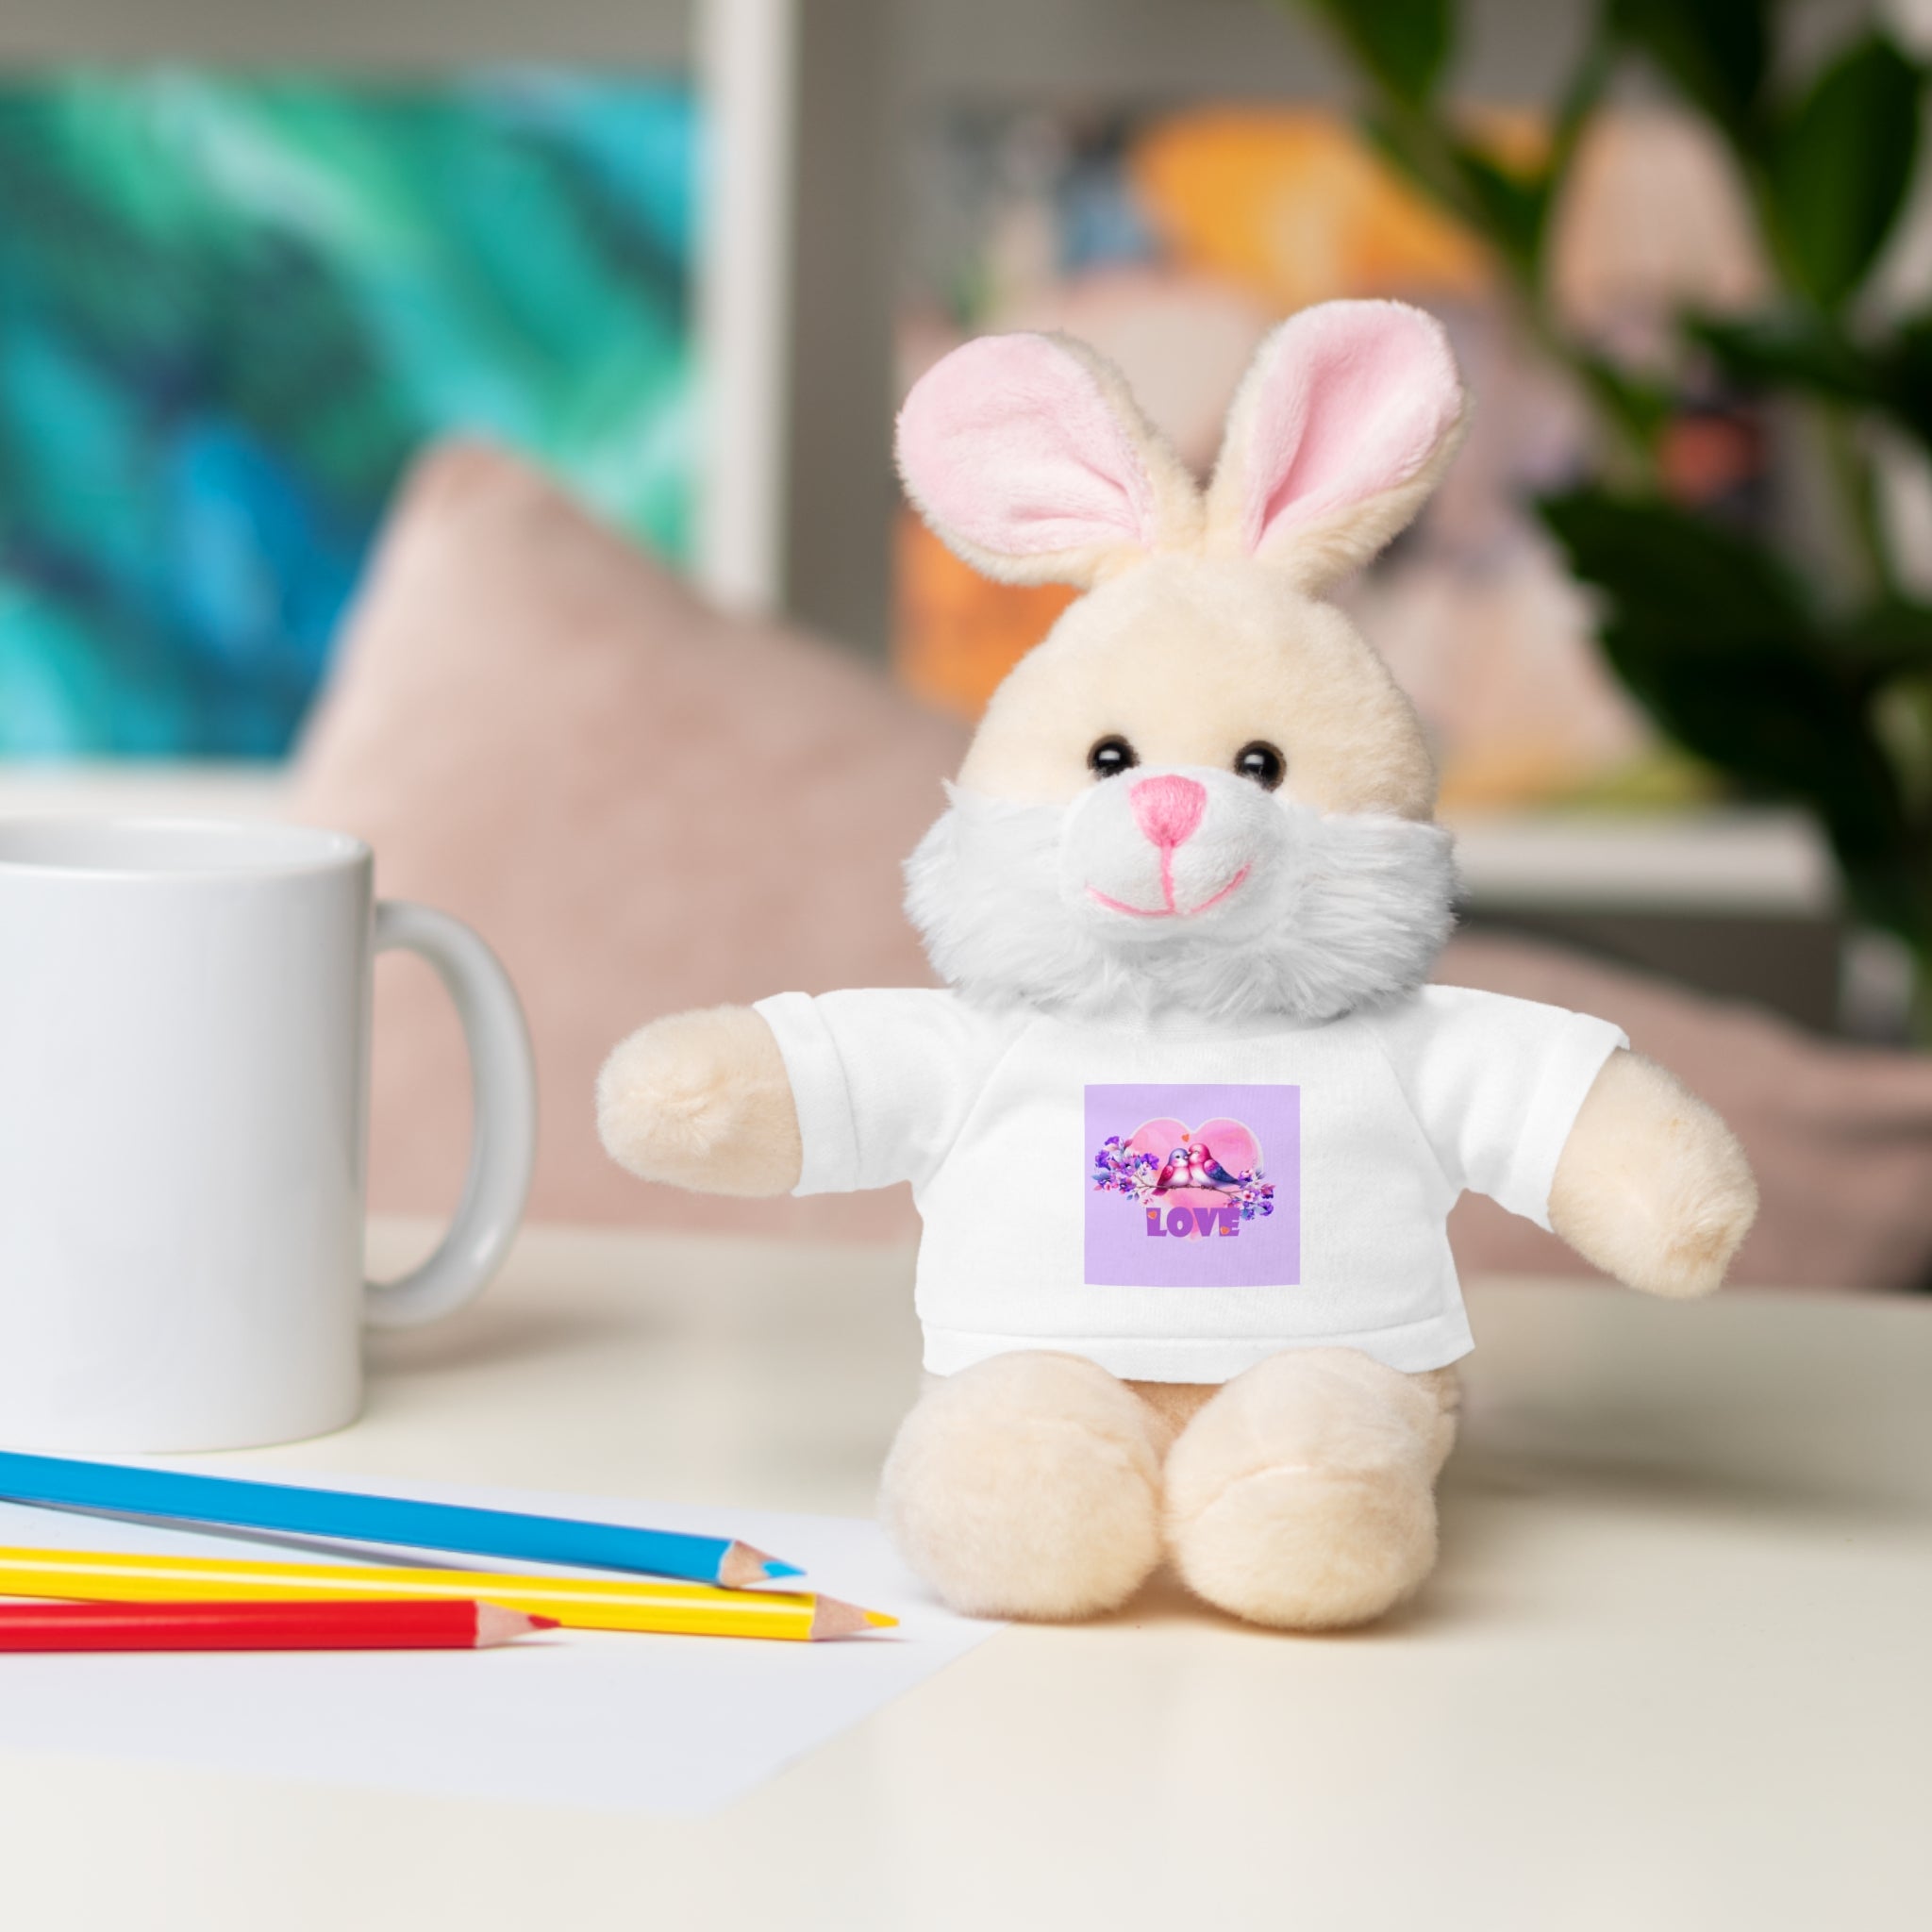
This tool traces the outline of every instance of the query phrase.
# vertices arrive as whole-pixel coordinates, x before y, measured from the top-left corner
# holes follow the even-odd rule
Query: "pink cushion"
[[[297,775],[295,811],[371,841],[382,894],[427,901],[471,922],[497,950],[519,984],[536,1043],[542,1112],[533,1217],[857,1237],[911,1234],[915,1224],[906,1192],[745,1204],[648,1187],[611,1166],[594,1134],[592,1082],[605,1053],[644,1020],[689,1006],[749,1000],[779,989],[931,983],[922,954],[899,909],[901,860],[942,807],[941,778],[957,767],[964,736],[852,658],[796,632],[722,617],[518,459],[468,443],[432,452],[405,487],[355,612],[330,695],[306,739]],[[370,1198],[378,1210],[445,1211],[456,1198],[467,1143],[468,1090],[456,1022],[427,969],[404,958],[378,969]]]

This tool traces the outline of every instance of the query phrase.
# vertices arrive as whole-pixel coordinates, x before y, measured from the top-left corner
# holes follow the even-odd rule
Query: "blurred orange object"
[[[976,720],[991,693],[1012,664],[1042,637],[1075,594],[1059,586],[1018,587],[991,582],[953,555],[909,510],[900,511],[896,532],[895,667],[902,684],[916,697],[970,721]]]
[[[1766,476],[1769,460],[1764,437],[1757,425],[1740,412],[1707,409],[1686,411],[1664,427],[1659,449],[1659,471],[1665,491],[1676,501],[1695,506],[1713,504]]]
[[[1413,300],[1478,294],[1490,285],[1490,272],[1481,245],[1402,182],[1342,117],[1332,111],[1210,107],[1159,120],[1136,144],[1128,167],[1139,199],[1179,264],[1232,279],[1284,312],[1331,298],[1398,295]],[[1513,152],[1520,140],[1500,143]]]

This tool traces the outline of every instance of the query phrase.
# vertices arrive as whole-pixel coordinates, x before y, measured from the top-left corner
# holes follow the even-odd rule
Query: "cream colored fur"
[[[1108,732],[1126,736],[1149,767],[1209,765],[1225,770],[1240,748],[1258,738],[1276,743],[1288,759],[1284,796],[1333,812],[1383,811],[1420,819],[1432,815],[1435,796],[1434,765],[1413,707],[1341,610],[1311,600],[1276,574],[1225,559],[1156,558],[1070,606],[1040,646],[1020,661],[993,695],[958,775],[962,789],[1021,803],[1063,803],[1091,785],[1087,749]]]
[[[1040,1352],[1003,1355],[945,1378],[932,1378],[891,1447],[881,1481],[881,1517],[911,1566],[952,1606],[967,1614],[1058,1621],[1085,1618],[1120,1606],[1138,1590],[1162,1557],[1160,1464],[1169,1431],[1125,1384],[1082,1357]]]
[[[1419,1587],[1435,1560],[1434,1479],[1453,1442],[1459,1389],[1454,1369],[1406,1376],[1352,1349],[1314,1349],[1277,1356],[1224,1386],[1124,1384],[1082,1358],[1037,1351],[1003,1356],[949,1377],[927,1377],[921,1400],[901,1428],[882,1476],[881,1514],[907,1559],[949,1604],[970,1614],[1054,1622],[1085,1618],[1123,1605],[1166,1555],[1198,1596],[1252,1622],[1306,1631],[1340,1627],[1375,1618]]]
[[[1290,1629],[1326,1630],[1372,1621],[1412,1594],[1434,1567],[1437,1543],[1433,1481],[1454,1441],[1453,1376],[1406,1375],[1351,1349],[1309,1348],[1274,1357],[1229,1382],[1200,1408],[1174,1443],[1166,1470],[1166,1528],[1174,1561],[1184,1581],[1201,1597],[1249,1621]]]
[[[599,1135],[613,1160],[644,1179],[725,1195],[766,1196],[789,1193],[802,1172],[802,1145],[795,1106],[776,1041],[762,1017],[750,1008],[720,1007],[664,1017],[631,1035],[610,1053],[600,1074],[597,1096]]]
[[[1757,1189],[1740,1145],[1721,1118],[1665,1070],[1625,1050],[1605,1063],[1574,1125],[1552,1183],[1549,1210],[1552,1229],[1586,1258],[1632,1288],[1668,1297],[1691,1297],[1714,1291],[1756,1217]]]
[[[1443,478],[1466,434],[1470,412],[1467,397],[1453,427],[1408,482],[1295,532],[1292,541],[1266,558],[1288,582],[1312,597],[1324,593],[1372,558],[1408,525]],[[1221,451],[1205,504],[1201,548],[1210,557],[1243,558],[1242,532],[1255,424],[1274,342],[1273,337],[1258,350],[1231,406]]]
[[[1404,1375],[1353,1351],[1312,1347],[1274,1357],[1221,1389],[1128,1386],[1084,1359],[1039,1352],[1005,1356],[929,1385],[900,1432],[885,1469],[881,1508],[908,1560],[951,1605],[973,1613],[1049,1619],[1086,1617],[1125,1602],[1165,1554],[1201,1597],[1254,1623],[1301,1631],[1340,1627],[1378,1617],[1418,1589],[1436,1557],[1435,1477],[1454,1438],[1455,1373]],[[1241,746],[1267,739],[1287,755],[1283,804],[1322,813],[1432,818],[1435,774],[1413,709],[1344,615],[1308,594],[1368,558],[1412,516],[1452,456],[1463,419],[1445,409],[1442,438],[1411,479],[1251,557],[1234,554],[1257,375],[1242,392],[1206,506],[1104,363],[1076,351],[1140,450],[1158,489],[1158,540],[1151,548],[1012,559],[961,550],[994,575],[1092,584],[993,697],[959,776],[962,790],[1021,807],[1067,805],[1092,784],[1087,751],[1102,736],[1123,734],[1150,768],[1229,768]],[[1583,1255],[1631,1286],[1668,1296],[1713,1290],[1756,1213],[1756,1188],[1736,1142],[1718,1117],[1659,1069],[1624,1052],[1603,1068],[1558,1160],[1549,1207],[1553,1226]],[[802,1169],[798,1124],[775,1041],[752,1010],[720,1008],[656,1022],[615,1050],[599,1082],[599,1126],[614,1158],[645,1177],[730,1194],[777,1193],[793,1187]]]
[[[1285,556],[1281,569],[1288,581],[1311,595],[1320,595],[1338,585],[1379,553],[1408,524],[1441,481],[1455,457],[1466,427],[1466,419],[1409,482],[1360,509],[1346,510],[1297,533],[1292,549]],[[1226,538],[1215,522],[1216,501],[1210,496],[1205,548],[1209,556],[1220,554]]]

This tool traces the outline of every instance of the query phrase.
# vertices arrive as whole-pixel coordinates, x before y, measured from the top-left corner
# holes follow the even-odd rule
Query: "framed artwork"
[[[324,674],[331,640],[397,475],[423,443],[452,431],[495,438],[549,467],[621,526],[674,560],[689,555],[692,522],[695,93],[682,76],[518,69],[402,79],[175,69],[18,72],[0,81],[0,757],[276,758],[288,748]]]

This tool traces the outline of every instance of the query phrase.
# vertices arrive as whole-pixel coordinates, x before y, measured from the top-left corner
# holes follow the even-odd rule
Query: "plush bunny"
[[[980,339],[945,357],[914,389],[898,422],[898,461],[914,504],[960,557],[1008,582],[1066,582],[1085,591],[995,693],[940,819],[908,863],[908,910],[947,989],[796,994],[657,1021],[616,1049],[600,1081],[600,1128],[613,1158],[646,1178],[731,1194],[912,1185],[925,1224],[916,1283],[928,1379],[887,1461],[882,1512],[909,1561],[950,1604],[973,1613],[1077,1619],[1123,1604],[1165,1556],[1200,1597],[1259,1624],[1311,1630],[1370,1621],[1416,1590],[1436,1557],[1434,1480],[1454,1438],[1457,1361],[1472,1345],[1443,1221],[1465,1187],[1543,1224],[1623,1282],[1668,1297],[1714,1290],[1756,1213],[1754,1181],[1724,1124],[1603,1021],[1424,980],[1451,924],[1455,878],[1422,729],[1380,661],[1324,593],[1396,535],[1441,476],[1462,433],[1466,400],[1441,327],[1402,304],[1344,301],[1299,313],[1266,340],[1234,404],[1218,468],[1205,495],[1143,418],[1116,373],[1078,342],[1037,334]]]

